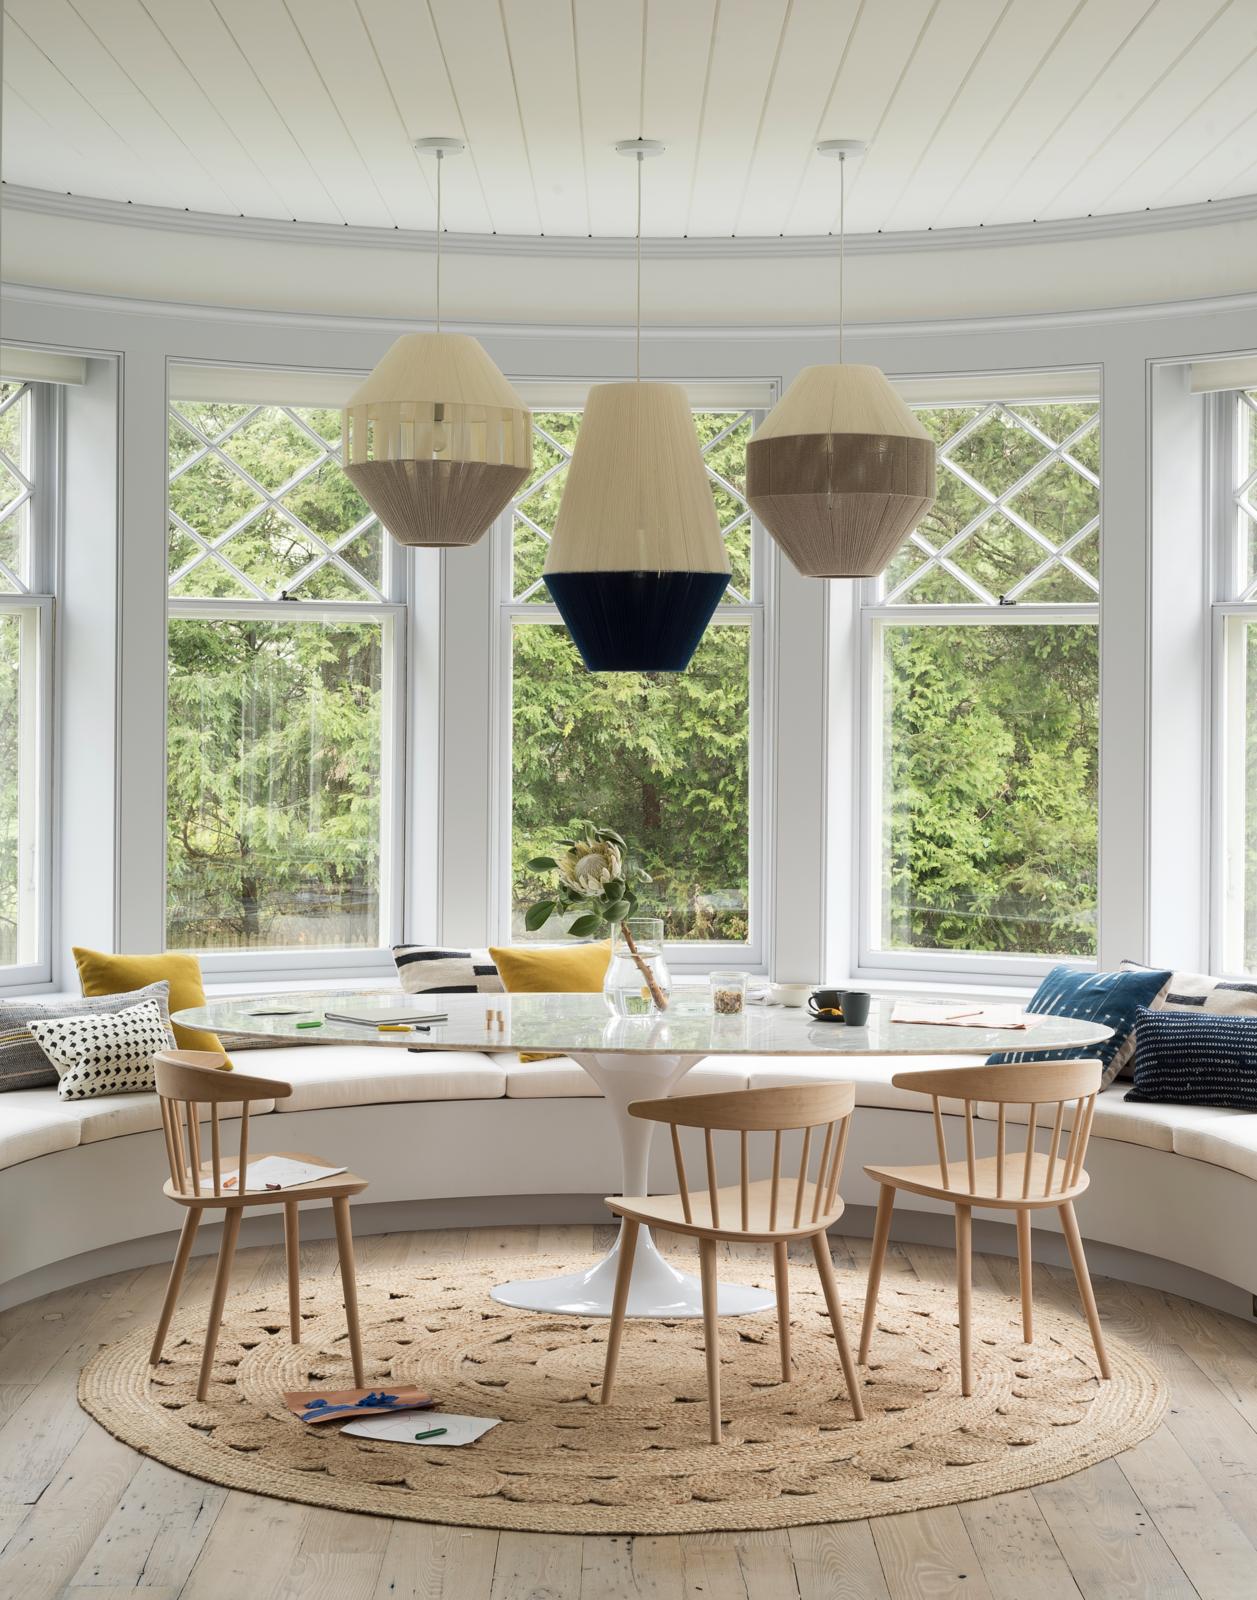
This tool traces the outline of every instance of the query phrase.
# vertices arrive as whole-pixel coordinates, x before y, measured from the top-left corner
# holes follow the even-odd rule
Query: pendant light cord
[[[641,383],[641,233],[642,209],[642,168],[644,157],[642,150],[638,150],[636,158],[636,234],[635,257],[636,286],[635,329],[635,381]]]
[[[840,238],[839,248],[838,299],[839,322],[838,331],[838,364],[843,364],[844,348],[845,249],[845,153],[839,156],[840,191],[839,206]]]
[[[436,333],[441,334],[441,243],[442,221],[442,174],[444,153],[440,148],[435,151],[437,164],[436,181],[436,244],[435,267],[435,313]]]

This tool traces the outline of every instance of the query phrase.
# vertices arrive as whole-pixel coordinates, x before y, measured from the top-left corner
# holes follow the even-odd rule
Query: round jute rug
[[[303,1294],[303,1344],[289,1344],[285,1287],[237,1295],[229,1300],[208,1402],[194,1400],[203,1312],[177,1318],[161,1366],[149,1374],[147,1328],[99,1352],[83,1370],[78,1394],[86,1410],[118,1438],[176,1469],[228,1487],[323,1506],[428,1522],[557,1533],[663,1533],[763,1529],[867,1517],[1006,1492],[1067,1475],[1129,1447],[1153,1431],[1166,1407],[1166,1389],[1156,1369],[1133,1349],[1110,1337],[1111,1382],[1099,1383],[1085,1322],[1036,1306],[1036,1344],[1022,1344],[1018,1305],[989,1295],[975,1295],[975,1394],[961,1398],[954,1294],[924,1286],[884,1288],[864,1391],[866,1421],[853,1422],[817,1276],[809,1260],[790,1267],[795,1379],[782,1384],[774,1316],[724,1318],[719,1329],[725,1444],[709,1444],[701,1322],[629,1322],[625,1331],[614,1403],[598,1405],[607,1322],[555,1317],[500,1307],[487,1293],[503,1271],[499,1260],[373,1275],[359,1284],[368,1383],[424,1385],[447,1411],[504,1419],[472,1447],[456,1448],[365,1441],[300,1423],[284,1409],[282,1391],[351,1384],[338,1282],[333,1278]],[[772,1269],[726,1261],[722,1277],[769,1286]],[[573,1264],[540,1257],[510,1263],[512,1276],[543,1275]],[[850,1338],[858,1338],[860,1304],[848,1273],[842,1286]]]

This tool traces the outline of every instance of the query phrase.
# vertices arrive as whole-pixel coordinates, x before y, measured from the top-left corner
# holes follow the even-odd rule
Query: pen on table
[[[446,1434],[448,1430],[443,1427],[434,1428],[418,1433],[414,1436],[416,1441],[424,1440]]]
[[[949,1021],[960,1020],[969,1017],[981,1015],[981,1008],[966,1012],[949,1014],[945,1020]]]

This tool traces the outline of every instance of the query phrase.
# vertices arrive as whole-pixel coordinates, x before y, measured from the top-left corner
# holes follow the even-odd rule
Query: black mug
[[[829,988],[818,988],[811,993],[807,1005],[812,1016],[832,1021],[844,1021],[843,991]]]
[[[854,1027],[862,1027],[867,1024],[870,1012],[871,998],[870,993],[863,991],[850,990],[842,992],[841,998],[845,1024]]]
[[[850,1026],[861,1027],[867,1023],[870,1011],[871,999],[870,993],[863,991],[820,988],[813,991],[808,1002],[808,1008],[813,1017],[828,1021],[842,1021]]]

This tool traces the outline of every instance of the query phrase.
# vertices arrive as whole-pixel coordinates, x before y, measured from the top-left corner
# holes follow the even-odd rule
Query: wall
[[[1104,399],[1100,960],[1161,956],[1173,929],[1174,960],[1205,962],[1203,884],[1192,872],[1167,877],[1156,871],[1159,852],[1181,827],[1201,837],[1200,787],[1161,782],[1184,759],[1176,741],[1186,718],[1200,718],[1201,657],[1188,674],[1159,668],[1149,625],[1154,617],[1183,617],[1198,595],[1182,583],[1191,548],[1154,563],[1153,554],[1200,510],[1180,488],[1157,520],[1153,500],[1194,470],[1194,428],[1159,430],[1152,481],[1154,379],[1164,363],[1257,348],[1257,294],[1136,308],[852,327],[847,356],[905,376],[1098,366]],[[385,319],[159,303],[11,284],[3,304],[4,340],[94,353],[102,358],[100,397],[118,421],[118,459],[87,468],[98,504],[119,507],[112,543],[96,549],[91,605],[116,606],[117,627],[96,629],[93,661],[112,650],[115,690],[64,665],[64,726],[111,723],[92,748],[92,774],[77,776],[112,799],[110,851],[84,849],[80,798],[62,800],[67,824],[59,876],[62,944],[100,923],[102,903],[112,902],[118,943],[132,949],[160,948],[163,924],[165,553],[164,367],[170,359],[366,371],[404,325]],[[854,586],[808,582],[778,563],[776,717],[769,731],[773,747],[776,870],[770,888],[771,960],[783,975],[842,977],[848,966],[851,804]],[[422,558],[412,653],[440,682],[414,709],[408,759],[414,772],[409,937],[481,940],[492,889],[493,767],[486,641],[492,630],[487,556],[475,551]],[[741,327],[650,327],[645,334],[647,371],[681,379],[790,379],[802,365],[833,357],[827,331],[748,324]],[[631,360],[630,330],[569,325],[530,329],[485,326],[481,337],[505,372],[518,378],[618,378]],[[254,299],[279,299],[304,279],[304,262],[293,256],[283,279],[270,272]],[[139,232],[131,231],[135,283],[145,281]],[[69,544],[88,537],[87,524],[72,516]],[[65,263],[44,258],[46,277],[63,276]]]

